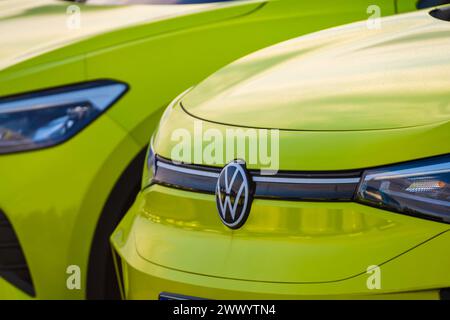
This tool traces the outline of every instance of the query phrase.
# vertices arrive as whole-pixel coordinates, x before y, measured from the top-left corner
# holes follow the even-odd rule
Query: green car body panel
[[[450,23],[430,17],[429,10],[382,19],[382,29],[368,31],[364,21],[314,33],[267,48],[240,59],[218,71],[173,102],[165,113],[153,138],[153,150],[159,156],[180,162],[186,159],[172,152],[180,142],[172,134],[181,127],[199,139],[194,123],[202,118],[203,133],[212,128],[226,136],[226,129],[277,128],[279,132],[279,169],[291,171],[335,171],[371,168],[450,153],[450,56]],[[182,190],[157,184],[148,185],[148,172],[145,168],[143,187],[134,204],[111,237],[121,268],[124,298],[133,299],[157,299],[161,292],[213,299],[384,298],[439,299],[439,289],[450,287],[449,259],[450,225],[351,202],[319,202],[254,199],[248,218],[241,228],[231,231],[219,218],[214,195]],[[382,287],[375,291],[367,286],[369,266],[380,266]],[[265,163],[253,163],[244,157],[250,170],[264,168]],[[216,165],[221,168],[233,159],[225,159]],[[203,140],[203,149],[212,142]],[[250,156],[247,146],[245,157]]]
[[[375,3],[380,6],[382,15],[395,14],[394,0],[366,1],[322,1],[319,5],[310,1],[246,1],[186,6],[96,6],[77,4],[81,11],[81,29],[67,28],[71,16],[65,13],[73,3],[51,0],[10,0],[0,2],[0,98],[8,96],[99,79],[111,79],[128,83],[130,90],[100,117],[70,140],[51,148],[0,155],[0,208],[7,216],[17,235],[30,270],[37,298],[81,299],[86,297],[89,257],[96,228],[103,209],[123,172],[145,147],[152,131],[156,126],[164,108],[179,93],[197,83],[211,73],[238,58],[263,47],[300,35],[368,17],[365,8]],[[32,298],[0,277],[0,298]],[[81,290],[67,290],[68,265],[81,267]]]

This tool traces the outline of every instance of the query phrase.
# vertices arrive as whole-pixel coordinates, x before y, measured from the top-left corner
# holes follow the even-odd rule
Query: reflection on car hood
[[[184,5],[144,5],[122,6],[100,6],[76,4],[57,0],[5,0],[0,2],[0,69],[22,61],[30,57],[50,51],[90,36],[136,24],[150,22],[206,9],[218,4]],[[78,29],[76,20],[77,9],[74,5],[80,8],[80,23]]]
[[[299,130],[374,130],[417,126],[450,120],[450,23],[431,17],[426,10],[415,13],[382,19],[380,29],[369,29],[365,21],[316,33],[280,44],[263,50],[239,60],[216,73],[200,84],[184,97],[182,104],[187,112],[199,118],[231,125]]]

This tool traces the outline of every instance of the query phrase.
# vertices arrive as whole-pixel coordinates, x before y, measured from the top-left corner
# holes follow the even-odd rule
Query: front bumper
[[[322,298],[331,299],[354,298],[411,298],[438,299],[440,289],[450,287],[450,234],[448,225],[389,212],[353,203],[323,203],[265,200],[255,199],[247,223],[239,230],[230,230],[222,224],[215,207],[214,196],[175,189],[155,185],[142,191],[134,205],[111,237],[118,261],[124,297],[130,299],[157,299],[161,292],[166,292],[210,299],[299,299]],[[367,284],[372,273],[366,271],[378,265],[380,272],[380,289],[370,289]]]

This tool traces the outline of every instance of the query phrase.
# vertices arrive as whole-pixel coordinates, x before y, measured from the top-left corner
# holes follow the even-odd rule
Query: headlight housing
[[[108,80],[103,80],[81,84],[0,99],[0,154],[36,149],[52,146],[66,141],[84,128],[121,97],[128,88],[126,84]]]
[[[365,171],[358,189],[356,199],[362,203],[383,208],[389,210],[422,217],[439,221],[450,223],[450,155],[438,157],[375,169]]]

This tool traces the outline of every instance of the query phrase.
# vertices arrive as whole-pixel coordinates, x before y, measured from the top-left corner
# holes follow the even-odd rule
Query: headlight
[[[126,84],[105,80],[76,85],[29,94],[0,99],[0,154],[42,148],[58,144],[72,137],[90,123],[125,93],[127,89]]]
[[[444,222],[450,222],[450,155],[420,161],[418,161],[371,170],[365,172],[357,193],[357,200],[363,203],[407,214],[416,215]]]

